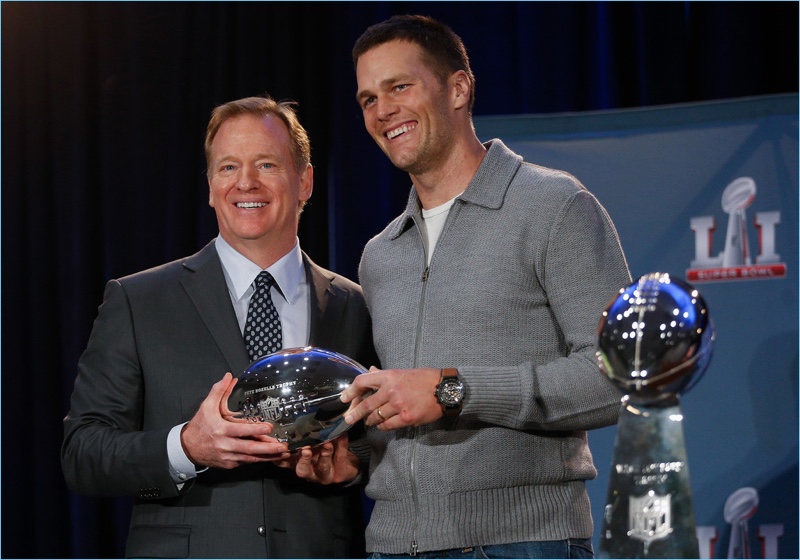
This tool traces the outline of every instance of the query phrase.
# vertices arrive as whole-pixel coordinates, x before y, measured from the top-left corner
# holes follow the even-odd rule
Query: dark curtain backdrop
[[[798,4],[794,2],[365,2],[136,2],[2,2],[2,557],[120,557],[127,530],[127,498],[81,498],[66,490],[58,460],[63,425],[79,356],[87,341],[105,281],[196,252],[216,234],[214,214],[208,206],[202,139],[211,108],[231,99],[263,93],[299,101],[300,116],[312,139],[316,189],[301,221],[301,244],[318,263],[354,278],[362,245],[400,211],[408,192],[408,179],[391,167],[366,134],[357,105],[350,47],[366,26],[397,13],[427,13],[448,23],[465,39],[477,78],[476,115],[587,111],[657,105],[798,91]]]

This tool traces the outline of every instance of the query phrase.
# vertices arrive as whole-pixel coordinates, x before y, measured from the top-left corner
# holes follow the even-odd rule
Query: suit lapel
[[[185,268],[193,272],[180,281],[224,357],[231,372],[235,375],[244,370],[250,363],[244,342],[231,303],[221,264],[212,240],[207,246],[184,263]],[[332,273],[315,264],[304,252],[303,261],[310,287],[310,322],[309,345],[325,348],[336,347],[337,330],[348,297],[335,288]]]
[[[336,346],[337,330],[346,300],[346,296],[337,295],[338,292],[332,282],[333,278],[330,272],[323,269],[314,263],[304,252],[303,259],[308,280],[311,284],[310,326],[309,345],[325,348],[331,348]]]
[[[195,272],[182,279],[181,283],[195,306],[206,327],[211,334],[223,355],[232,373],[236,376],[250,364],[249,359],[233,308],[219,257],[218,257],[213,241],[198,253],[187,260],[183,265],[189,270]]]

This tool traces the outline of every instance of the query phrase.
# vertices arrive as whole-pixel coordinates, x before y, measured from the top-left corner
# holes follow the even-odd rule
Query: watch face
[[[441,404],[447,407],[456,407],[460,405],[464,396],[463,383],[457,379],[445,379],[439,386],[437,393],[437,396]]]

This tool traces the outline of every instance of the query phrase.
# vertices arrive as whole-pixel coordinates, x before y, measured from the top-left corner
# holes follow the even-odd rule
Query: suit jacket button
[[[262,525],[263,526],[259,526],[257,530],[259,535],[264,536],[266,535],[266,526]]]

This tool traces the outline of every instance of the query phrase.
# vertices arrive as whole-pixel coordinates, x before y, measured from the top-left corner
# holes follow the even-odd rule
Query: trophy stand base
[[[677,398],[666,406],[632,405],[626,396],[622,402],[622,408],[617,431],[609,486],[604,515],[598,558],[699,558],[699,552],[682,423],[683,417]]]

